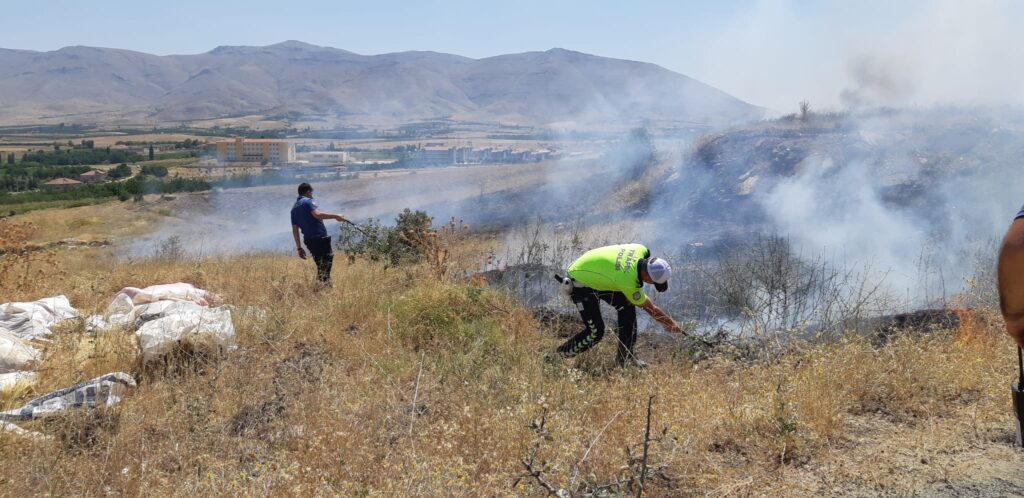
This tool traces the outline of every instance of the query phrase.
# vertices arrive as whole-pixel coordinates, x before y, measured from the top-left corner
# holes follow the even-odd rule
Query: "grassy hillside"
[[[882,347],[854,337],[823,346],[795,342],[780,355],[750,358],[724,352],[694,364],[682,349],[658,350],[642,341],[640,352],[655,360],[647,371],[614,369],[611,340],[574,361],[546,365],[541,356],[560,342],[513,299],[455,278],[438,278],[426,264],[387,269],[370,261],[336,262],[334,290],[312,291],[313,264],[283,255],[259,254],[197,260],[115,260],[107,247],[57,252],[31,269],[43,272],[17,288],[0,283],[3,300],[25,300],[63,293],[85,313],[100,312],[119,288],[183,280],[222,294],[233,311],[241,348],[221,358],[179,358],[142,370],[131,333],[90,337],[78,326],[63,327],[46,348],[37,393],[118,369],[136,373],[140,388],[118,406],[33,427],[57,437],[52,442],[31,442],[0,432],[0,458],[13,463],[0,469],[0,489],[4,495],[151,495],[544,496],[544,484],[580,495],[634,495],[644,466],[647,496],[727,495],[880,495],[972,493],[1015,494],[1024,490],[1019,473],[1024,457],[1010,446],[1013,435],[1008,385],[1013,375],[1013,351],[996,318],[980,314],[957,330],[905,335]],[[72,221],[102,215],[149,222],[156,214],[141,212],[114,214],[110,205],[77,208],[66,228],[108,236],[99,225]],[[642,460],[649,401],[653,395],[647,462]],[[8,392],[3,403],[14,406],[32,394]],[[479,262],[482,242],[457,257]],[[525,474],[531,455],[539,479]],[[46,210],[25,219],[47,219]]]

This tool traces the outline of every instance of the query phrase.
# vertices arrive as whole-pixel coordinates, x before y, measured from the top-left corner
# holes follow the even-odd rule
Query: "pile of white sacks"
[[[15,302],[0,304],[0,390],[19,383],[29,384],[35,381],[35,374],[30,366],[42,355],[37,345],[46,341],[51,332],[50,328],[57,323],[79,317],[78,311],[71,306],[66,296],[61,295],[32,302]]]
[[[98,334],[132,331],[137,336],[140,353],[144,362],[161,356],[179,346],[187,346],[194,350],[216,352],[236,348],[235,333],[230,310],[227,306],[217,307],[222,299],[215,294],[186,283],[173,283],[140,288],[127,287],[117,293],[103,315],[91,316],[85,319],[86,331]],[[0,390],[34,383],[36,378],[33,367],[40,357],[55,324],[79,318],[79,313],[64,295],[31,302],[16,302],[0,304]],[[0,428],[15,432],[20,429],[6,422],[51,416],[67,409],[116,404],[128,390],[136,386],[134,379],[127,373],[115,372],[31,400],[22,407],[0,413]]]
[[[101,333],[114,329],[127,329],[135,331],[144,361],[149,361],[171,351],[178,345],[186,345],[195,350],[215,351],[232,349],[236,346],[235,333],[230,310],[226,307],[210,307],[221,303],[218,295],[185,283],[176,283],[152,286],[142,289],[130,287],[122,289],[114,298],[103,316],[92,316],[86,319],[86,331]]]

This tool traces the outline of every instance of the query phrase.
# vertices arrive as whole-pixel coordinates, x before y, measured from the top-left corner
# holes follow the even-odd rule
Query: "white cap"
[[[647,264],[647,272],[653,282],[657,284],[666,284],[671,274],[671,268],[668,262],[660,258],[651,258]]]

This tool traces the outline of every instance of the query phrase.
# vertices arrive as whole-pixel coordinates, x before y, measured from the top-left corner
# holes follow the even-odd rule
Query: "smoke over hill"
[[[952,297],[976,269],[976,255],[994,257],[993,247],[1024,200],[1024,195],[1014,183],[1024,145],[1024,116],[1016,112],[979,109],[939,109],[912,111],[879,110],[784,119],[734,129],[702,138],[693,146],[692,153],[654,195],[654,217],[683,229],[672,236],[660,235],[665,242],[678,247],[700,242],[707,248],[724,247],[757,234],[776,234],[787,239],[796,252],[805,256],[822,255],[840,266],[870,267],[896,291],[916,304]]]

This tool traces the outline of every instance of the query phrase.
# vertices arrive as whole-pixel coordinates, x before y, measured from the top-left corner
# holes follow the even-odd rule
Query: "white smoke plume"
[[[1019,105],[1023,103],[1024,65],[1020,64],[1015,49],[1019,41],[1018,27],[1024,20],[1024,3],[1008,0],[914,0],[899,2],[876,1],[811,3],[794,0],[757,0],[738,10],[702,42],[699,56],[680,51],[677,64],[671,66],[748,101],[785,113],[794,111],[800,101],[807,100],[817,108],[837,110],[851,106],[929,107],[935,105]]]

